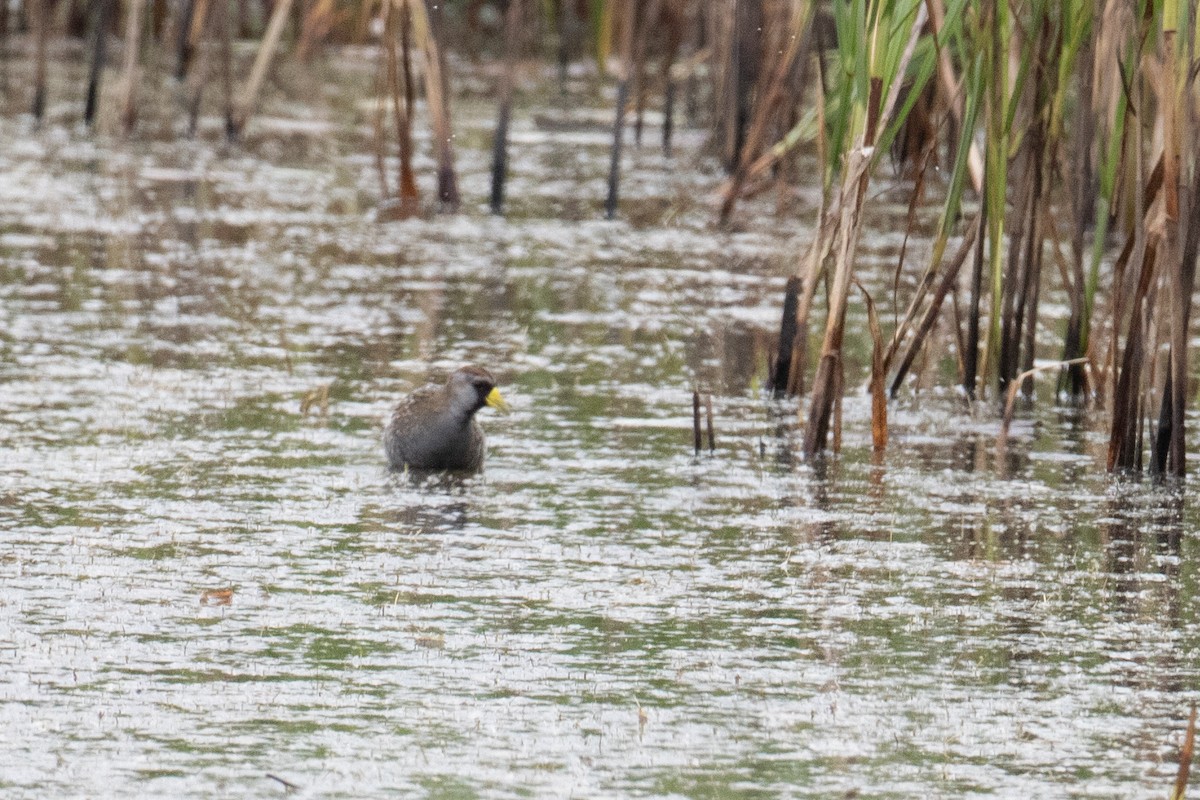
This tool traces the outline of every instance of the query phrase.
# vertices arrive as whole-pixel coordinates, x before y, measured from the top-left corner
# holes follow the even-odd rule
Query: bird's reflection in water
[[[777,465],[788,471],[794,470],[802,462],[797,457],[797,445],[796,438],[798,423],[795,409],[782,402],[772,402],[767,406],[768,431],[759,442],[761,458],[766,462],[769,453]]]
[[[409,532],[431,534],[460,530],[470,522],[470,502],[472,486],[478,483],[478,474],[464,472],[404,469],[400,470],[389,470],[388,479],[389,496],[397,502],[381,510],[381,518],[383,522]]]

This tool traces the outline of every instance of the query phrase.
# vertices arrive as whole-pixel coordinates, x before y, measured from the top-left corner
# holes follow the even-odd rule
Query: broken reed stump
[[[623,132],[625,124],[625,113],[629,90],[629,83],[627,78],[623,77],[617,85],[616,107],[608,184],[608,191],[605,208],[606,218],[610,220],[615,218],[617,209],[619,189],[619,178]]]
[[[668,78],[665,91],[663,115],[662,148],[664,157],[671,158],[672,154],[673,120],[677,89],[676,82],[672,79]]]
[[[775,362],[771,371],[770,390],[775,398],[782,398],[788,394],[789,387],[792,383],[791,376],[792,368],[800,366],[792,364],[797,335],[797,313],[802,280],[794,275],[787,280],[780,329],[778,349]]]
[[[699,457],[703,449],[702,424],[701,416],[702,400],[706,419],[706,426],[710,455],[715,453],[715,440],[712,398],[711,393],[706,393],[702,396],[698,390],[693,390],[693,435],[695,455]]]
[[[423,54],[425,64],[423,85],[433,139],[437,168],[438,197],[443,211],[454,212],[461,206],[457,182],[451,125],[447,65],[443,43],[442,5],[433,1],[426,5],[426,0],[408,0],[407,5],[417,46]]]
[[[187,75],[193,56],[193,49],[191,41],[193,22],[195,11],[195,0],[183,0],[179,13],[178,27],[176,31],[176,65],[174,76],[177,81],[183,81]]]
[[[710,455],[715,453],[715,442],[714,427],[712,397],[711,394],[705,394],[705,401],[707,428]]]
[[[620,63],[615,106],[613,137],[606,204],[606,218],[610,220],[615,219],[617,209],[619,190],[619,176],[625,115],[630,93],[630,83],[634,75],[634,62],[635,30],[638,6],[635,0],[627,0],[619,6],[621,13],[619,19],[623,19],[619,49]]]
[[[232,21],[227,3],[215,3],[215,30],[220,40],[220,76],[223,101],[226,139],[231,142],[237,135],[234,119],[234,100],[232,70]]]
[[[197,133],[204,90],[213,71],[212,63],[213,55],[211,46],[203,46],[206,40],[211,41],[215,38],[220,19],[225,12],[220,7],[222,3],[217,3],[217,8],[210,11],[207,3],[205,3],[192,18],[192,27],[199,26],[194,32],[196,37],[195,43],[199,48],[193,64],[187,70],[183,82],[188,114],[187,137],[193,140]]]
[[[124,134],[129,135],[135,126],[137,115],[137,106],[136,102],[139,79],[138,67],[142,28],[142,19],[146,4],[144,0],[131,0],[126,13],[126,27],[124,47],[124,56],[120,111],[121,128]]]
[[[8,3],[0,3],[0,93],[7,95],[9,91],[9,59],[10,53],[9,49],[10,11]]]
[[[85,126],[91,127],[94,121],[98,102],[100,82],[106,59],[107,32],[111,19],[114,0],[98,0],[94,17],[94,37],[92,57],[90,63],[84,115]]]
[[[570,24],[567,16],[570,12],[566,0],[560,0],[555,5],[554,9],[557,32],[557,61],[558,73],[557,77],[560,93],[565,95],[570,61]]]
[[[519,0],[508,0],[505,9],[505,38],[504,61],[499,93],[499,104],[495,135],[493,140],[490,209],[492,214],[499,215],[503,213],[505,184],[507,173],[507,147],[511,110],[511,104],[515,80],[516,39],[520,26],[521,12]]]
[[[503,214],[504,198],[504,186],[507,169],[507,140],[510,117],[510,97],[502,93],[493,143],[492,160],[492,173],[490,203],[490,210],[492,214],[499,215]]]
[[[40,123],[44,114],[46,90],[46,56],[50,11],[49,6],[50,0],[32,0],[29,6],[30,15],[36,36],[34,52],[34,92],[31,108],[31,113],[36,123]]]

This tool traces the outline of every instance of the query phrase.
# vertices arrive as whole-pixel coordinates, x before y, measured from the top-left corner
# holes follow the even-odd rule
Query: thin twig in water
[[[289,793],[300,790],[299,786],[287,780],[270,773],[266,773],[266,777],[278,782],[284,786],[286,793]]]
[[[1008,386],[1001,430],[997,442],[998,447],[1002,447],[1006,444],[1012,419],[1016,396],[1022,384],[1028,379],[1045,370],[1052,369],[1058,369],[1076,364],[1085,363],[1089,360],[1086,356],[1066,361],[1057,361],[1041,365],[1027,370],[1022,373]]]

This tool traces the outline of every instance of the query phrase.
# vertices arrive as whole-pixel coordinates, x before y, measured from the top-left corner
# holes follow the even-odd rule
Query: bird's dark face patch
[[[497,388],[495,379],[489,372],[479,367],[471,365],[463,367],[456,371],[452,377],[452,382],[459,381],[469,385],[475,396],[474,410],[487,406],[506,411],[510,408]]]
[[[481,368],[473,366],[466,366],[458,370],[457,374],[463,376],[475,390],[482,404],[484,400],[495,387],[495,381],[491,374]]]
[[[485,406],[490,406],[503,409],[508,408],[496,387],[496,381],[489,372],[479,367],[471,365],[462,367],[452,373],[448,382],[448,386],[452,396],[458,397],[457,406],[467,413],[471,413]]]
[[[481,397],[486,397],[495,386],[494,382],[491,379],[480,376],[472,377],[472,384]]]

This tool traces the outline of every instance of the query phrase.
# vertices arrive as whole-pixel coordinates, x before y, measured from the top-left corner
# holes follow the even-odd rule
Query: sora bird
[[[397,405],[384,431],[383,443],[391,467],[398,469],[478,471],[482,466],[486,448],[483,430],[475,418],[475,413],[486,405],[507,411],[508,406],[501,396],[490,373],[478,366],[464,366],[452,372],[444,385],[428,384],[414,391]]]

